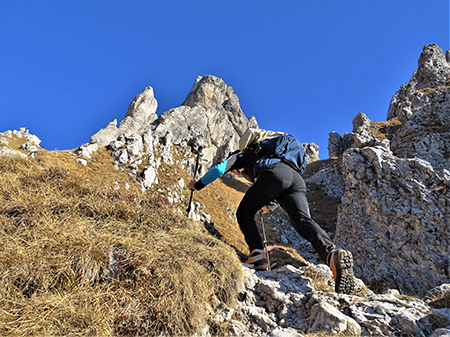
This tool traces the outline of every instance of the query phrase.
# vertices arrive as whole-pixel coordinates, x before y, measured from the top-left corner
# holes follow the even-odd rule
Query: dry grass
[[[378,122],[370,121],[370,130],[375,137],[381,140],[386,139],[392,139],[392,135],[402,126],[402,124],[398,117],[394,117],[394,118],[388,120],[384,122]]]
[[[311,280],[316,290],[318,290],[328,292],[334,292],[334,289],[327,284],[324,279],[323,276],[312,268],[308,268],[306,272],[305,276],[311,278]]]
[[[444,308],[450,308],[450,292],[446,292],[441,295],[437,296],[433,296],[430,300],[429,304],[434,307],[439,309]]]
[[[0,261],[0,335],[107,335],[152,334],[190,335],[203,324],[217,298],[232,306],[238,286],[243,277],[240,263],[234,251],[189,219],[177,213],[165,198],[140,191],[124,172],[112,169],[112,161],[105,150],[100,150],[85,168],[77,163],[72,152],[45,152],[41,149],[34,159],[0,157]],[[132,186],[128,191],[122,187],[127,181]]]

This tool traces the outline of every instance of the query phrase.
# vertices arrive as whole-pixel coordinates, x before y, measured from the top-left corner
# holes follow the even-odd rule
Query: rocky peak
[[[444,169],[450,167],[450,65],[447,61],[442,50],[435,43],[425,46],[419,60],[419,66],[409,82],[403,85],[392,98],[387,115],[388,120],[396,118],[401,122],[401,127],[392,135],[391,149],[396,156],[407,158],[412,158],[416,156],[430,162],[439,173]]]
[[[444,86],[450,85],[450,50],[447,50],[446,55],[445,55],[440,47],[435,44],[429,44],[424,47],[418,62],[418,68],[413,74],[409,82],[403,84],[399,90],[393,95],[387,115],[387,119],[398,117],[401,111],[400,106],[402,102],[404,107],[408,106],[410,101],[409,98],[420,93],[426,92]]]
[[[240,136],[248,129],[245,122],[246,118],[240,107],[239,100],[234,90],[221,79],[211,75],[207,75],[205,76],[199,76],[196,80],[191,90],[182,104],[182,106],[197,107],[208,109],[208,108],[220,111],[224,111],[232,124],[236,127],[236,131]]]
[[[101,146],[107,146],[121,134],[143,133],[146,128],[157,118],[156,112],[157,108],[157,100],[154,98],[153,87],[146,87],[141,94],[137,95],[130,104],[124,119],[121,122],[117,129],[117,120],[112,121],[103,129],[102,129],[92,136],[90,140],[91,144],[97,144]]]
[[[442,50],[436,44],[431,44],[424,47],[418,63],[418,68],[414,73],[409,82],[402,85],[398,91],[394,94],[390,103],[382,137],[374,131],[378,127],[362,113],[358,114],[354,120],[353,132],[342,137],[335,133],[330,134],[329,143],[329,157],[338,157],[347,149],[379,145],[389,149],[395,155],[401,158],[411,158],[418,157],[431,163],[433,167],[437,172],[442,174],[443,170],[450,167],[450,66]]]
[[[429,44],[424,47],[418,62],[418,68],[416,72],[417,85],[417,89],[430,88],[435,88],[439,86],[448,84],[448,80],[450,75],[450,65],[441,48],[435,44]],[[449,51],[447,51],[447,56],[449,55]]]
[[[179,107],[165,111],[153,124],[150,129],[156,142],[184,146],[190,146],[194,153],[201,145],[202,149],[202,161],[205,167],[209,167],[225,158],[231,152],[238,148],[238,142],[242,134],[250,127],[258,127],[255,117],[246,118],[240,107],[238,98],[233,89],[222,80],[210,75],[197,78],[184,103]]]
[[[157,101],[154,97],[153,87],[148,86],[150,87],[146,87],[140,95],[136,96],[130,104],[127,112],[124,119],[120,124],[119,129],[119,133],[127,133],[131,134],[136,133],[143,133],[145,129],[149,127],[151,123],[157,119],[156,111],[157,109]]]
[[[234,90],[221,79],[211,75],[206,75],[204,76],[198,76],[185,100],[182,105],[193,107],[196,106],[206,108],[220,109],[223,108],[230,111],[240,111],[242,112],[239,104],[239,100]]]

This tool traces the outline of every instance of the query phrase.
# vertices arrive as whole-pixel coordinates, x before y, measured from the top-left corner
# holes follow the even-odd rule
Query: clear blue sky
[[[152,86],[158,103],[158,115],[182,104],[198,75],[210,74],[221,78],[234,89],[240,99],[241,107],[247,117],[255,116],[261,128],[292,133],[303,142],[314,142],[320,146],[320,159],[328,158],[328,135],[331,131],[352,132],[352,118],[361,111],[376,121],[385,120],[391,96],[413,75],[424,44],[437,43],[445,52],[449,47],[449,0],[295,1],[143,1],[0,1],[0,132],[25,127],[42,140],[41,146],[49,150],[72,149],[89,142],[91,136],[114,119],[122,120],[132,99],[147,86]]]

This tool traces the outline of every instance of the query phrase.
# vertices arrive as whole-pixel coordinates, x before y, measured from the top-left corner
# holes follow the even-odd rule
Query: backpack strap
[[[281,161],[282,162],[286,164],[296,171],[299,172],[301,171],[297,168],[297,166],[295,165],[290,161],[284,158],[282,158]]]

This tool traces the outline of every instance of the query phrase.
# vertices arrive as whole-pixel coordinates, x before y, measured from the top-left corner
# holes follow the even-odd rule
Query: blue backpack
[[[264,156],[259,163],[261,167],[268,166],[277,161],[272,159],[279,159],[290,166],[301,174],[305,171],[307,161],[307,157],[304,151],[302,143],[294,136],[288,134],[263,140],[259,144],[260,150]]]

